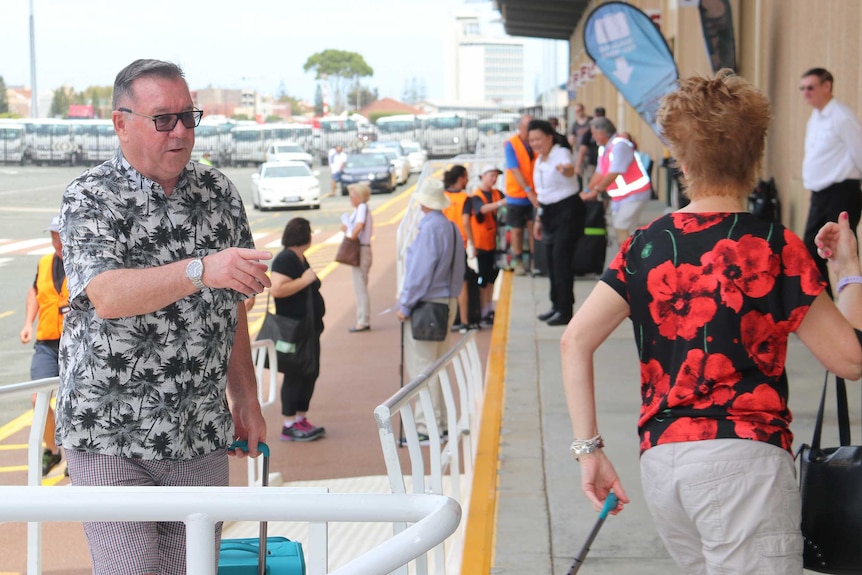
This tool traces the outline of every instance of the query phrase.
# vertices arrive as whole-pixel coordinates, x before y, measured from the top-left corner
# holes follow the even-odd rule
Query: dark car
[[[394,167],[384,153],[350,153],[345,164],[341,177],[341,187],[342,195],[348,195],[347,186],[356,182],[367,181],[370,185],[372,192],[392,192],[396,187],[396,176]]]

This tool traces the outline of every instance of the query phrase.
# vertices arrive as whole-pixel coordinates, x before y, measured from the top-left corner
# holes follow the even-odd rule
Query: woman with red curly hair
[[[593,353],[624,319],[631,318],[641,369],[641,406],[639,420],[641,481],[654,521],[672,557],[686,574],[713,573],[718,566],[732,573],[802,574],[801,505],[791,450],[792,437],[785,363],[788,337],[793,331],[829,370],[852,381],[862,376],[862,350],[852,327],[824,291],[826,284],[800,238],[779,224],[760,220],[745,211],[745,201],[760,171],[770,114],[769,100],[744,79],[725,69],[711,78],[697,77],[681,80],[679,90],[665,97],[658,113],[659,124],[684,176],[690,204],[676,212],[660,217],[629,238],[567,328],[561,343],[563,380],[574,434],[571,450],[580,463],[582,490],[598,510],[612,488],[620,501],[614,514],[630,501],[613,466],[603,449],[595,408]]]

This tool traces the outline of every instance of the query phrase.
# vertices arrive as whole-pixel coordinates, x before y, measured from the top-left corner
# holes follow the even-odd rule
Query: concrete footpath
[[[548,326],[535,318],[549,307],[547,277],[514,277],[512,292],[499,463],[496,537],[492,573],[499,575],[565,575],[598,517],[581,492],[578,465],[568,451],[573,436],[562,389],[559,340],[564,328]],[[640,399],[637,356],[630,322],[625,320],[598,351],[595,358],[598,420],[608,453],[632,502],[619,515],[608,517],[579,573],[588,574],[610,574],[673,575],[682,573],[668,555],[654,527],[641,491],[638,463],[638,439],[636,425]],[[788,375],[790,383],[790,406],[794,415],[794,449],[811,438],[825,370],[794,335],[788,345]],[[848,389],[854,437],[859,438],[860,385],[850,384]],[[582,304],[597,280],[579,278],[576,282],[576,301]],[[837,444],[834,417],[828,417],[823,431],[826,444]],[[649,217],[659,216],[664,207],[658,202],[651,203]],[[834,413],[834,393],[829,393],[828,405]],[[609,247],[607,265],[618,247]]]

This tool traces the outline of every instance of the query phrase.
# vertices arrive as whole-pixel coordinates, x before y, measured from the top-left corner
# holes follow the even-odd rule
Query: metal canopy
[[[569,40],[585,10],[590,0],[495,0],[496,8],[500,11],[506,33],[512,36],[520,36],[564,40]]]

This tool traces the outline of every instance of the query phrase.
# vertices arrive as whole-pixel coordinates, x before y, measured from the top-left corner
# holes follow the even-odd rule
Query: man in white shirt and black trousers
[[[804,187],[812,192],[808,216],[803,239],[823,276],[828,281],[827,261],[818,257],[814,239],[819,229],[828,222],[837,220],[842,211],[848,211],[850,226],[855,235],[862,213],[862,190],[859,185],[862,174],[862,128],[853,110],[835,99],[832,93],[833,75],[823,68],[813,68],[802,74],[800,89],[805,100],[813,109],[806,127],[806,131],[802,175]]]

